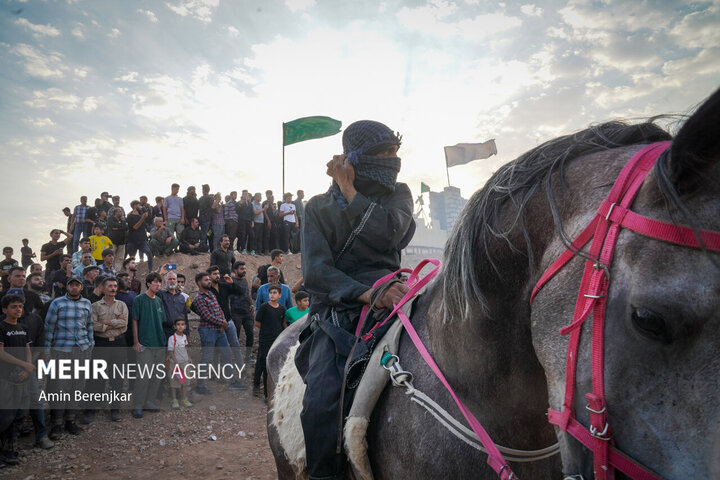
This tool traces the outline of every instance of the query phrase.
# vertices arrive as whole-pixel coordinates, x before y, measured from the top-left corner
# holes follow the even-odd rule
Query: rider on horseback
[[[378,334],[369,343],[357,342],[354,334],[363,306],[373,301],[373,308],[363,327],[363,333],[367,332],[375,322],[384,318],[378,310],[391,309],[408,290],[402,283],[394,283],[371,297],[374,282],[400,268],[401,251],[409,242],[415,232],[412,195],[407,185],[396,181],[401,164],[397,154],[402,138],[382,123],[371,121],[359,121],[350,125],[343,134],[343,155],[335,155],[327,165],[327,174],[334,179],[330,191],[311,199],[306,206],[302,251],[303,272],[306,288],[312,296],[309,316],[311,323],[301,335],[301,344],[295,359],[298,370],[307,386],[301,418],[305,439],[307,468],[310,479],[343,479],[345,460],[340,444],[342,421],[351,402],[352,392],[343,393],[344,383],[351,389],[356,384]]]

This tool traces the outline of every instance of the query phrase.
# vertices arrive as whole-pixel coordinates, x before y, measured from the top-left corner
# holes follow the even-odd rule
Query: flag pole
[[[282,125],[283,129],[283,139],[282,160],[282,190],[280,193],[280,197],[284,196],[285,188],[285,124],[284,121]]]
[[[446,172],[448,184],[448,188],[449,187],[452,185],[450,184],[449,169],[447,159],[447,152],[448,151],[444,150],[446,158]]]

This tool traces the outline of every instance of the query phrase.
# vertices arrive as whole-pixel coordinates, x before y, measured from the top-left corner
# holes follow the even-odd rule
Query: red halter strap
[[[621,172],[607,197],[600,206],[595,217],[539,279],[531,295],[531,303],[542,287],[562,268],[592,239],[588,255],[592,260],[586,260],[572,323],[559,330],[562,335],[570,334],[566,367],[565,394],[562,411],[549,410],[549,421],[570,434],[594,453],[594,477],[599,480],[612,480],[616,468],[633,479],[652,480],[661,478],[614,448],[611,429],[609,424],[604,391],[604,333],[605,313],[609,283],[608,274],[619,232],[623,227],[645,236],[679,245],[720,252],[720,233],[704,231],[698,232],[702,242],[698,241],[694,229],[656,220],[636,214],[629,209],[647,174],[662,153],[670,147],[671,142],[660,142],[644,147],[633,156]],[[575,419],[573,404],[578,351],[582,324],[589,316],[591,312],[593,316],[592,335],[592,393],[586,393],[591,421],[590,427],[586,428]]]

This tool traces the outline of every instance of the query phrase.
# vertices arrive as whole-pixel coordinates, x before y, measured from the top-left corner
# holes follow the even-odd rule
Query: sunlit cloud
[[[208,23],[212,21],[212,17],[219,4],[219,0],[180,0],[173,3],[167,1],[166,6],[175,13],[184,17],[187,16],[202,21],[200,22]]]
[[[55,126],[55,124],[50,118],[46,117],[40,118],[28,118],[24,119],[25,123],[39,128],[50,127]]]
[[[35,37],[37,38],[45,36],[52,37],[56,37],[61,35],[60,30],[50,25],[34,24],[24,18],[16,19],[14,23],[32,32]]]
[[[315,5],[315,0],[285,0],[285,4],[290,11],[295,12],[303,10]]]
[[[21,43],[11,48],[11,52],[22,59],[22,63],[25,70],[31,76],[45,79],[62,78],[67,70],[64,60],[63,55],[57,52],[42,53],[30,45]]]
[[[141,14],[145,16],[153,23],[157,23],[158,21],[157,17],[156,17],[155,13],[150,10],[137,9],[137,13]]]

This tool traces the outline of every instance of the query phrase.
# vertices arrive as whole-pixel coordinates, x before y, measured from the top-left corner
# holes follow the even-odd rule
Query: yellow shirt
[[[95,260],[102,262],[102,251],[107,248],[110,248],[114,246],[111,240],[106,236],[99,236],[93,235],[89,237],[92,255]]]

